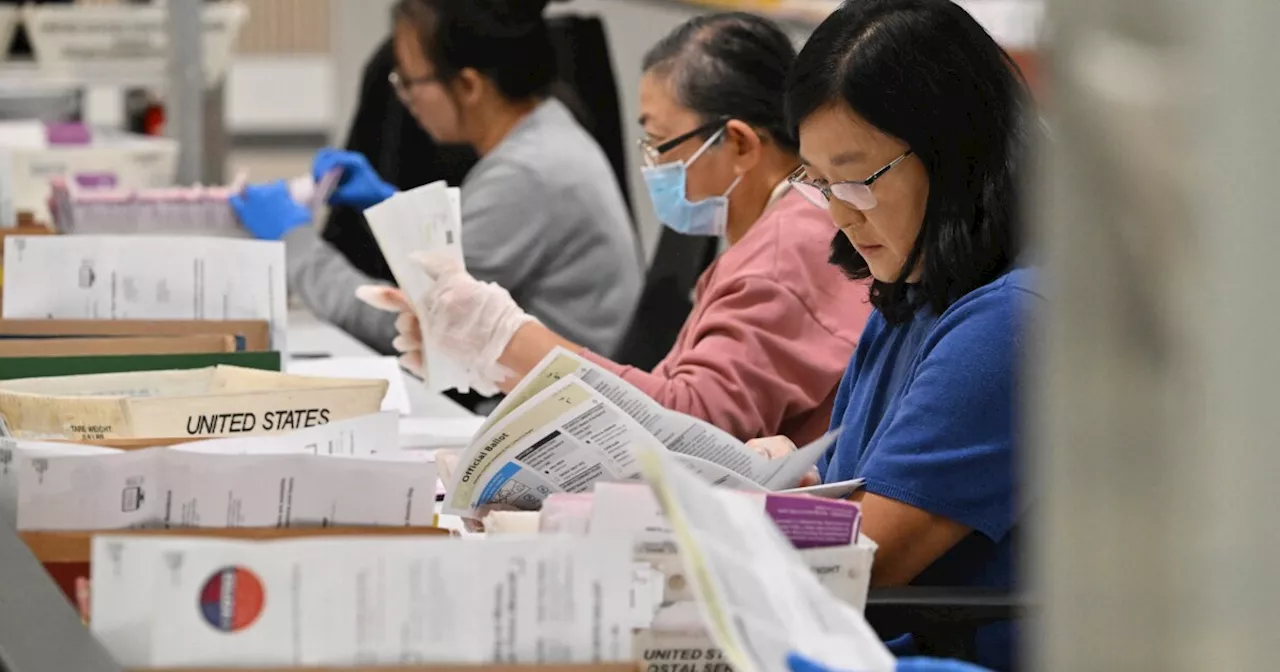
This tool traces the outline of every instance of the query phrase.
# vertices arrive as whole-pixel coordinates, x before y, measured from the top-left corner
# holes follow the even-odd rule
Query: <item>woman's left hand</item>
[[[758,454],[769,459],[778,459],[786,457],[795,452],[797,448],[791,440],[784,436],[774,436],[755,439],[747,442],[746,446]],[[821,484],[821,477],[817,469],[813,468],[808,471],[793,487],[799,488],[812,486]]]

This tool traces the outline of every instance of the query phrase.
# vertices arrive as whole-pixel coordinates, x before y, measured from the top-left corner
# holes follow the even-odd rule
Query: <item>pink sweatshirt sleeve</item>
[[[838,384],[856,344],[833,334],[818,323],[803,304],[790,290],[767,278],[748,276],[727,283],[703,299],[710,302],[697,323],[685,325],[692,330],[686,348],[678,347],[651,373],[615,363],[587,351],[584,356],[618,375],[666,407],[709,421],[743,440],[777,434],[785,418],[817,408]]]

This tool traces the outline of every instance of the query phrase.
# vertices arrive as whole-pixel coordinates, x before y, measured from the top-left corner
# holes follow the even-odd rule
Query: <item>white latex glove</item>
[[[460,260],[447,253],[416,253],[410,256],[435,281],[433,288],[422,297],[415,297],[424,338],[462,363],[482,371],[496,363],[522,325],[537,321],[519,307],[506,289],[494,283],[478,281],[467,273]]]
[[[396,324],[398,334],[391,345],[401,354],[401,364],[419,375],[423,375],[423,328],[416,314],[426,315],[429,326],[425,334],[431,344],[468,367],[471,371],[470,388],[485,396],[497,395],[499,384],[515,374],[496,362],[516,331],[524,324],[535,320],[523,312],[500,286],[475,280],[452,257],[428,255],[414,258],[436,282],[434,288],[419,300],[419,311],[415,312],[403,291],[388,286],[362,286],[355,292],[359,299],[375,308],[399,313]]]

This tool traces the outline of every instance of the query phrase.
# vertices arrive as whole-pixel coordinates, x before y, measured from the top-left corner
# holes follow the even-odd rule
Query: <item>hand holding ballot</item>
[[[472,369],[483,372],[496,371],[497,361],[517,331],[523,326],[537,320],[520,309],[507,291],[498,284],[474,280],[456,257],[441,253],[416,253],[410,257],[433,281],[431,287],[411,304],[403,293],[385,288],[361,288],[360,297],[372,306],[402,312],[397,324],[399,334],[393,345],[402,353],[420,352],[425,343],[439,348],[442,352]],[[503,378],[491,378],[499,383]]]
[[[797,447],[790,439],[784,436],[774,436],[755,439],[747,442],[747,447],[755,451],[764,457],[771,460],[784,458],[796,451]],[[821,477],[816,468],[809,471],[798,483],[798,487],[807,487],[821,484]]]
[[[358,288],[357,296],[370,306],[389,312],[399,312],[396,323],[398,335],[391,344],[400,354],[399,363],[419,377],[425,377],[424,341],[420,322],[412,304],[402,291],[393,287],[368,285]],[[505,381],[516,377],[512,371],[495,362],[486,366],[470,367],[468,371],[467,383],[470,388],[483,396],[493,396],[500,392],[499,386]]]

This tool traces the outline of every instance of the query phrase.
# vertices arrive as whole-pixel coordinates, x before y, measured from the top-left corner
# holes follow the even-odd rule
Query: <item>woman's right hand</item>
[[[318,183],[332,170],[336,168],[342,171],[337,187],[329,198],[329,204],[351,207],[362,210],[378,204],[394,195],[397,191],[394,187],[382,180],[364,155],[357,152],[327,148],[318,152],[313,162],[312,171],[313,179]]]
[[[784,436],[775,436],[749,440],[746,445],[749,449],[770,460],[783,458],[789,456],[797,450],[796,445],[788,438]],[[816,467],[811,469],[792,487],[799,488],[821,485],[821,477]]]
[[[361,301],[377,309],[398,314],[396,322],[397,335],[391,345],[400,355],[400,364],[416,375],[423,376],[423,340],[421,326],[410,302],[404,293],[398,288],[382,285],[366,285],[358,288],[356,294]]]

